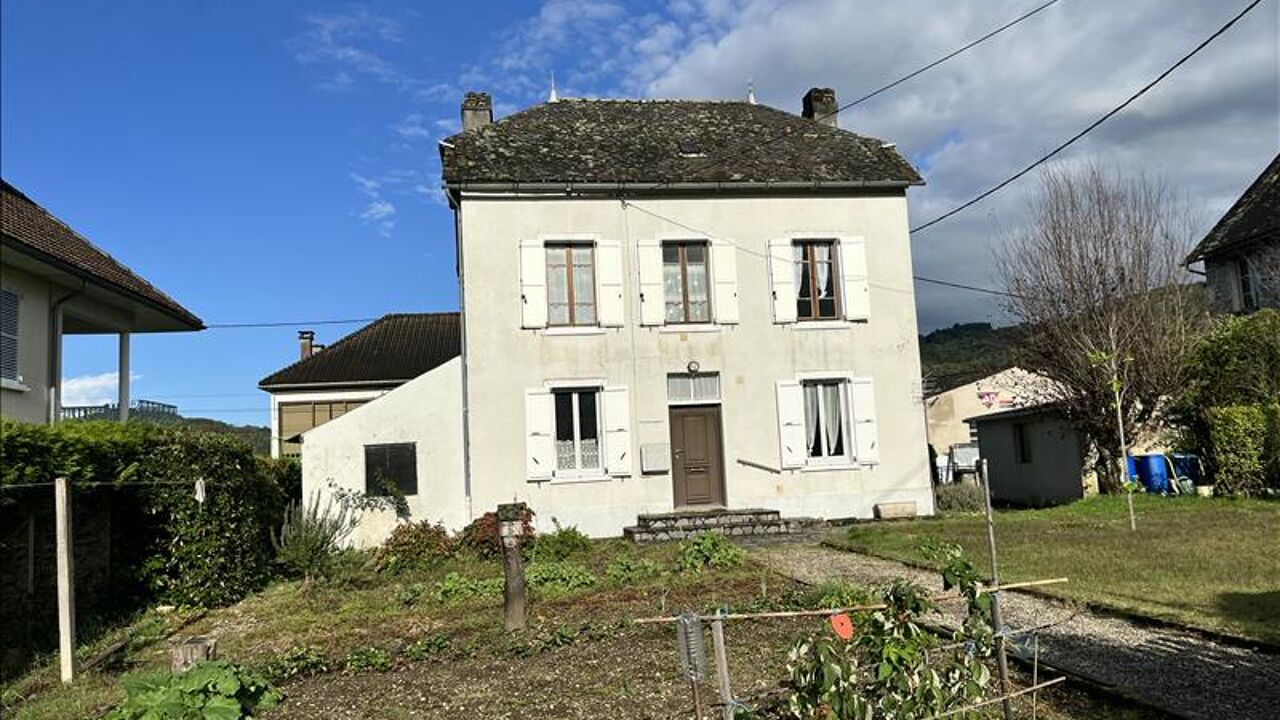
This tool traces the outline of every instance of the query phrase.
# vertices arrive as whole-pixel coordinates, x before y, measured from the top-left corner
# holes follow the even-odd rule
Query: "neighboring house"
[[[34,423],[53,423],[63,418],[61,395],[63,336],[69,334],[115,334],[118,338],[118,391],[114,411],[118,419],[127,419],[130,406],[130,335],[136,333],[203,330],[202,320],[83,237],[10,184],[2,181],[2,199],[0,215],[0,416]]]
[[[925,399],[929,442],[939,455],[945,454],[954,444],[977,443],[977,431],[970,418],[1044,402],[1051,389],[1051,383],[1041,376],[1014,366],[964,385],[944,390]]]
[[[1087,446],[1084,433],[1073,426],[1058,407],[1052,404],[1044,404],[967,418],[976,425],[981,458],[987,462],[992,498],[996,501],[1019,505],[1042,506],[1070,502],[1084,497],[1084,463]]]
[[[1280,308],[1280,155],[1277,156],[1189,255],[1185,263],[1204,262],[1206,281],[1211,304],[1215,311],[1225,313],[1249,313],[1261,308]]]
[[[262,379],[258,386],[270,394],[272,457],[295,456],[301,452],[300,439],[304,433],[350,412],[458,356],[461,333],[458,313],[389,314],[327,347],[316,345],[312,330],[299,331],[300,360]]]

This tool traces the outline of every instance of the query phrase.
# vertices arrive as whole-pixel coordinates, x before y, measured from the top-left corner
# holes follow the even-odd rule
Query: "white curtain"
[[[553,325],[563,325],[569,323],[568,286],[567,268],[565,262],[566,255],[563,248],[546,248],[547,260],[546,272],[547,280],[549,323]]]
[[[818,425],[819,386],[813,383],[807,383],[803,385],[805,402],[805,418],[806,440],[809,456],[822,456],[821,431]]]
[[[689,303],[689,322],[706,322],[710,319],[709,315],[707,266],[704,248],[696,248],[690,247],[688,251],[688,261],[686,265],[688,275]]]
[[[805,262],[805,249],[803,245],[796,244],[792,246],[793,248],[793,264],[794,286],[797,294],[801,292],[802,284],[806,273]]]
[[[820,297],[824,298],[830,296],[831,250],[830,246],[824,245],[815,245],[814,250],[815,262],[817,266],[818,286],[812,293],[813,297]]]
[[[827,455],[832,455],[840,442],[842,431],[842,422],[840,396],[841,385],[836,383],[822,385],[823,395],[823,407],[825,422],[825,429],[827,448]]]
[[[594,270],[592,260],[593,250],[589,247],[576,247],[572,249],[573,255],[574,311],[576,324],[589,325],[596,323]]]

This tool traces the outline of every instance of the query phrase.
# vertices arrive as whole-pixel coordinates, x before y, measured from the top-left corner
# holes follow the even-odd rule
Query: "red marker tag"
[[[846,613],[840,613],[830,617],[830,623],[834,632],[843,640],[847,641],[851,639],[853,635],[853,624],[851,619]]]

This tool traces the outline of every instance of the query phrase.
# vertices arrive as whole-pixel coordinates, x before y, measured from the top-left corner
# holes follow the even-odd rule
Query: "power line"
[[[335,319],[292,321],[254,322],[234,323],[218,323],[205,325],[205,329],[228,329],[295,327],[313,325],[331,325],[365,323],[374,321],[380,318],[373,317],[371,318]]]
[[[1224,33],[1238,21],[1255,8],[1263,0],[1253,0],[1251,3],[1193,49],[1155,78],[1114,108],[1073,136],[1018,172],[968,201],[937,217],[910,230],[912,234],[937,224],[974,205],[997,192],[1025,175],[1038,166],[1046,162],[1118,113],[1158,84],[1178,68]]]

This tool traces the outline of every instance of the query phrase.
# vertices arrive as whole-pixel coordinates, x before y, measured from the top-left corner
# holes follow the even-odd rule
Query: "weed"
[[[596,584],[597,578],[583,566],[565,562],[540,562],[529,565],[526,577],[530,586],[547,595],[562,595],[590,587]]]
[[[324,673],[329,670],[326,658],[318,648],[311,646],[295,646],[269,659],[263,666],[263,671],[266,676],[276,681],[280,681],[296,677]]]
[[[344,662],[347,672],[363,672],[370,671],[385,672],[390,670],[393,664],[391,652],[377,647],[370,646],[355,650],[348,654]]]
[[[535,561],[553,562],[562,561],[574,555],[583,554],[591,548],[591,540],[574,526],[562,527],[557,520],[552,518],[555,529],[552,533],[537,536],[534,542],[531,555]]]
[[[653,561],[646,558],[637,558],[629,556],[620,556],[611,560],[605,568],[605,576],[612,583],[618,585],[629,585],[656,576],[661,573],[661,568]]]
[[[433,592],[436,599],[444,602],[495,597],[502,593],[504,582],[503,578],[490,578],[478,579],[464,576],[456,572],[448,572],[443,579],[435,584]]]
[[[404,654],[409,660],[417,662],[426,660],[433,656],[438,655],[448,649],[451,643],[450,639],[444,635],[437,634],[429,636],[414,642],[405,647]]]
[[[745,561],[746,553],[726,536],[716,533],[704,532],[684,540],[680,543],[676,564],[677,571],[684,573],[698,573],[708,567],[719,569],[731,568],[740,565]]]

